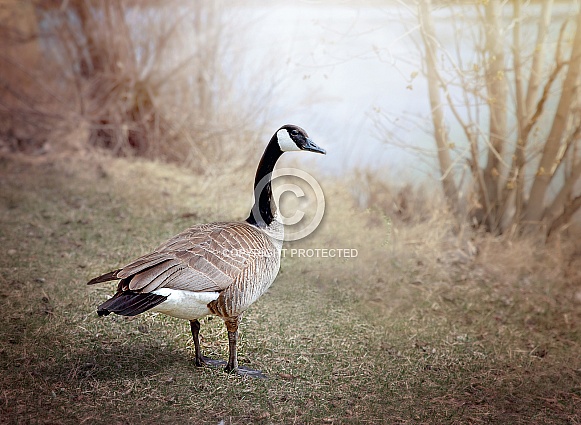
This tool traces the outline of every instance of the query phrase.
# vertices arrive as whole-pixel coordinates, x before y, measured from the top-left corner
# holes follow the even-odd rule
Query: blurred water
[[[273,5],[247,9],[239,13],[257,13],[258,19],[246,35],[249,43],[247,54],[256,57],[256,63],[268,63],[263,71],[264,81],[270,81],[269,73],[276,73],[282,81],[276,91],[276,96],[272,101],[269,120],[274,126],[289,122],[301,125],[330,152],[326,158],[318,160],[320,166],[334,173],[341,173],[354,167],[392,167],[399,163],[413,164],[413,158],[408,151],[386,145],[374,123],[381,113],[394,117],[404,112],[425,113],[427,105],[422,87],[407,88],[411,73],[418,70],[416,63],[408,57],[413,49],[406,34],[416,24],[413,15],[399,7],[358,6],[345,3],[333,6],[310,2],[286,2]]]
[[[280,82],[269,102],[269,121],[272,125],[264,136],[269,138],[272,128],[287,122],[303,126],[329,153],[327,157],[317,159],[317,164],[329,172],[340,174],[357,167],[381,171],[392,171],[388,175],[411,179],[437,175],[426,82],[421,72],[419,46],[413,40],[419,39],[416,9],[401,2],[387,3],[299,1],[262,3],[231,9],[231,15],[246,23],[243,27],[244,45],[241,52],[255,65],[238,71],[240,77],[258,85],[276,81]],[[450,22],[450,13],[461,13],[464,31],[468,30],[477,17],[475,8],[471,6],[455,10],[445,7],[435,11],[436,29],[440,42],[454,54],[454,29]],[[525,6],[523,25],[523,39],[525,43],[534,43],[536,26],[530,24],[539,13],[540,4]],[[555,5],[552,31],[554,39],[563,20],[575,5],[566,2]],[[469,39],[461,41],[459,53],[467,64],[477,61],[473,45]],[[460,128],[454,126],[452,117],[448,116],[451,140],[461,147],[464,138]],[[486,125],[487,118],[485,114],[480,115],[481,125]],[[505,6],[508,24],[512,11]],[[417,156],[419,150],[432,152],[428,155]]]

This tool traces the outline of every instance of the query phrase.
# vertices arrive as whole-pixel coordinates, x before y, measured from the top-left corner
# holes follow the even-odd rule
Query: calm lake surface
[[[255,65],[240,71],[240,78],[260,84],[278,81],[271,99],[268,120],[274,127],[287,122],[303,126],[329,153],[326,158],[316,160],[319,166],[329,172],[339,174],[358,167],[389,173],[385,175],[415,179],[436,175],[427,87],[421,68],[419,33],[415,7],[404,4],[381,6],[377,4],[367,5],[356,2],[271,2],[256,6],[235,8],[230,14],[244,24],[241,35],[244,39],[243,55]],[[460,26],[465,29],[474,24],[477,17],[474,7],[455,9],[443,8],[434,12],[437,33],[443,46],[455,54],[454,31],[451,23],[451,14],[461,15]],[[523,10],[523,43],[531,49],[536,37],[535,20],[540,10],[540,5],[528,5]],[[550,42],[554,43],[563,20],[576,9],[572,3],[555,4]],[[473,42],[468,39],[460,45],[460,54],[468,65],[476,59]],[[459,147],[464,142],[460,130],[451,124],[450,137]],[[430,150],[432,154],[418,159],[417,150]],[[507,27],[512,13],[511,7],[505,7]],[[453,125],[453,117],[447,116],[448,122]],[[481,117],[484,126],[487,117]],[[247,83],[242,87],[253,87]]]

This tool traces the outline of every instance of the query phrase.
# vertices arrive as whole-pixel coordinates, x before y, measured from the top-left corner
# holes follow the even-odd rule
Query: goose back
[[[277,223],[267,229],[261,229],[244,222],[221,222],[194,226],[173,237],[158,247],[151,253],[141,257],[117,271],[93,279],[94,283],[105,280],[121,279],[118,286],[118,293],[129,292],[137,294],[153,293],[167,296],[178,291],[184,291],[179,296],[191,297],[191,293],[209,293],[197,297],[204,307],[208,303],[208,311],[223,317],[229,317],[240,314],[262,295],[274,280],[279,269],[282,243],[282,224]],[[162,305],[154,309],[173,316],[172,311],[164,311],[170,304]]]

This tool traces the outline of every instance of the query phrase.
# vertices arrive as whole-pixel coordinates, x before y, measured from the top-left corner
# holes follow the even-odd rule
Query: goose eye
[[[292,136],[298,136],[299,133],[298,130],[294,129],[296,130],[292,130],[291,133]]]

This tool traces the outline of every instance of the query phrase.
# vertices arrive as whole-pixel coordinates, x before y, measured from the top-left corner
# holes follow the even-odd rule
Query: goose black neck
[[[258,166],[255,178],[254,187],[254,204],[249,216],[246,220],[249,223],[258,227],[262,227],[269,226],[274,220],[274,215],[276,211],[276,206],[272,198],[271,176],[275,165],[278,160],[283,153],[279,148],[275,134],[267,146]]]

